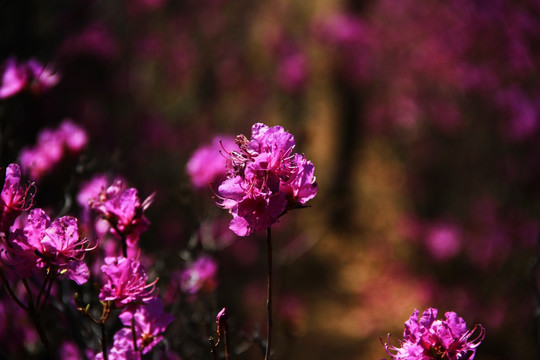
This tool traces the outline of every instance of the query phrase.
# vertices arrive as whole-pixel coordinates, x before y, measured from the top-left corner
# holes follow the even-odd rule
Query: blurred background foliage
[[[56,169],[39,183],[38,205],[61,208],[66,192],[76,195],[77,183],[100,171],[122,175],[145,196],[157,190],[156,201],[146,213],[153,224],[141,240],[141,247],[155,259],[155,271],[164,287],[172,270],[182,268],[184,249],[202,249],[219,259],[219,285],[213,298],[215,310],[227,305],[237,344],[258,326],[264,330],[265,264],[263,233],[238,239],[227,232],[228,215],[214,205],[210,189],[195,190],[191,185],[184,166],[195,149],[219,134],[249,134],[253,122],[283,126],[297,137],[296,150],[314,162],[320,191],[310,208],[288,214],[275,229],[277,297],[276,359],[388,358],[379,339],[401,337],[404,322],[415,308],[457,312],[472,327],[476,322],[485,325],[487,335],[477,354],[477,359],[531,359],[539,355],[535,294],[538,284],[531,264],[540,227],[540,77],[540,3],[536,0],[445,1],[393,0],[341,1],[147,0],[7,1],[0,3],[0,60],[36,58],[61,73],[60,84],[40,96],[24,93],[0,102],[2,167],[16,160],[22,146],[34,143],[39,130],[70,117],[88,131],[91,145],[81,158]],[[239,358],[259,358],[259,352],[252,348]],[[182,357],[197,358],[186,350]]]

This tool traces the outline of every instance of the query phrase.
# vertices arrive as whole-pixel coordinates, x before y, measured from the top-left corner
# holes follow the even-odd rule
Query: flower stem
[[[39,321],[38,314],[32,309],[30,313],[30,316],[36,330],[37,331],[41,341],[43,344],[51,360],[52,358],[53,360],[52,351],[49,342],[45,333]]]
[[[109,223],[118,235],[120,237],[122,246],[122,251],[123,257],[126,257],[127,259],[127,237],[124,233],[124,232],[119,230],[117,225],[111,221],[109,221]]]
[[[265,356],[265,360],[269,360],[271,355],[272,328],[272,252],[271,231],[271,227],[267,227],[267,252],[268,266],[267,289],[267,336]]]
[[[105,324],[103,321],[100,325],[101,329],[101,343],[103,358],[104,360],[108,360],[107,350],[106,337]]]
[[[101,342],[103,357],[104,360],[108,360],[107,350],[106,335],[106,329],[105,324],[110,314],[111,308],[111,304],[108,300],[107,302],[102,302],[102,307],[103,305],[101,319],[100,317],[99,322],[101,329]]]
[[[1,270],[0,268],[0,277],[9,296],[14,300],[17,305],[23,309],[23,310],[28,311],[28,309],[18,298],[15,294],[8,281]]]
[[[218,360],[216,349],[217,348],[214,340],[212,339],[214,338],[210,338],[209,340],[210,344],[210,350],[212,354],[212,359],[214,360]]]
[[[31,319],[43,345],[48,354],[50,359],[53,359],[53,354],[48,340],[46,334],[43,329],[39,321],[39,316],[36,308],[37,304],[35,306],[29,283],[26,279],[22,279],[22,282],[27,292],[28,296],[28,301],[27,310],[28,314]]]
[[[135,351],[139,351],[138,347],[137,346],[137,338],[135,326],[135,320],[134,315],[131,319],[131,331],[132,335],[133,347]]]
[[[227,323],[225,323],[224,334],[224,340],[225,356],[225,360],[229,360],[230,359],[229,354],[229,349],[228,332],[228,328]]]

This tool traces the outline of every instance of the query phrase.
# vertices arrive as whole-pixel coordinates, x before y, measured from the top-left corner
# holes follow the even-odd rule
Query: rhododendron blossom
[[[301,207],[317,194],[317,185],[315,180],[313,164],[302,155],[293,153],[295,142],[293,135],[287,132],[280,126],[269,127],[261,123],[252,126],[252,137],[248,139],[242,135],[237,136],[236,141],[240,150],[225,149],[231,161],[228,177],[219,187],[218,204],[229,211],[233,217],[229,227],[239,236],[247,236],[254,231],[266,229],[276,222],[278,218],[288,210]]]
[[[120,180],[116,180],[111,186],[102,189],[96,198],[91,198],[89,201],[90,206],[101,214],[112,225],[114,230],[118,232],[120,236],[126,237],[127,245],[134,246],[143,232],[147,229],[150,223],[143,213],[149,207],[153,200],[153,193],[141,203],[136,188],[126,188],[125,183]]]
[[[13,223],[16,217],[22,212],[30,208],[33,198],[33,194],[30,193],[32,186],[23,185],[21,178],[21,170],[18,164],[10,164],[5,171],[5,178],[3,187],[0,196],[0,231],[6,233],[8,232],[9,228]]]
[[[164,311],[163,304],[158,297],[155,297],[147,303],[138,307],[134,310],[128,309],[118,316],[124,325],[130,327],[133,319],[135,328],[126,330],[130,339],[133,339],[132,330],[135,330],[135,336],[138,350],[145,354],[148,352],[163,339],[163,334],[167,328],[174,320],[174,316]]]
[[[445,312],[445,320],[436,320],[437,313],[437,309],[429,308],[419,318],[419,311],[415,309],[410,318],[405,324],[404,339],[400,341],[400,347],[393,346],[388,343],[384,344],[389,355],[395,360],[470,360],[474,359],[476,349],[484,338],[485,332],[484,328],[480,325],[476,325],[472,330],[468,330],[465,321],[454,312]],[[470,339],[475,333],[478,328],[478,334],[472,339]]]
[[[155,289],[157,278],[154,282],[147,284],[148,277],[145,268],[139,261],[132,258],[120,257],[106,257],[101,269],[106,278],[106,282],[101,289],[99,296],[100,301],[113,301],[117,308],[133,303],[148,303],[154,296]]]
[[[29,213],[26,224],[23,229],[15,229],[10,235],[3,256],[4,262],[12,267],[22,277],[28,276],[29,272],[35,267],[55,270],[60,277],[65,276],[79,284],[85,283],[89,277],[89,270],[83,259],[86,252],[95,249],[95,246],[90,248],[88,239],[81,239],[78,232],[78,223],[76,218],[69,216],[65,216],[52,221],[42,209],[36,208]]]

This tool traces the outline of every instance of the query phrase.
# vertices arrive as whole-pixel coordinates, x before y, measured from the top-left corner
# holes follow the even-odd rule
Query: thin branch
[[[28,312],[28,307],[21,302],[15,294],[10,286],[8,281],[5,277],[3,273],[0,268],[0,278],[1,278],[4,285],[4,287],[8,293],[9,296],[14,300],[17,305],[27,312]]]
[[[267,227],[267,257],[268,261],[267,292],[267,336],[265,356],[265,360],[269,360],[271,356],[272,332],[272,248],[271,231],[271,227]]]
[[[135,325],[135,320],[134,316],[132,316],[131,321],[131,329],[133,345],[134,351],[138,351],[137,340]]]
[[[52,276],[51,275],[47,289],[43,298],[43,300],[41,305],[40,307],[38,302],[37,306],[38,306],[37,312],[39,315],[43,309],[45,305],[46,301],[49,296],[52,286],[54,282],[54,277]]]

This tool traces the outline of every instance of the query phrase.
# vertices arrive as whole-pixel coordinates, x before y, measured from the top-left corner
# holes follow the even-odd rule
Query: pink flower
[[[44,66],[35,59],[30,59],[26,65],[31,78],[30,89],[35,93],[39,93],[50,88],[54,86],[58,83],[60,79],[60,75],[49,68]]]
[[[150,223],[143,213],[149,207],[153,200],[154,194],[150,195],[141,203],[136,188],[126,188],[125,183],[120,180],[116,180],[113,184],[100,192],[97,197],[89,199],[89,203],[92,208],[97,211],[112,225],[114,230],[118,232],[120,236],[125,237],[129,246],[134,246],[144,231],[148,228]]]
[[[86,145],[88,141],[87,135],[85,131],[70,119],[67,119],[62,122],[57,131],[63,139],[63,143],[67,149],[71,151],[76,153],[82,151]]]
[[[115,333],[113,340],[113,345],[107,354],[107,358],[110,360],[140,360],[141,356],[140,352],[136,351],[133,346],[133,341],[130,329],[124,328]],[[95,356],[94,360],[102,360],[104,359],[102,351]]]
[[[20,167],[16,164],[10,164],[5,171],[5,176],[4,185],[0,194],[0,232],[8,233],[10,227],[13,223],[16,217],[22,212],[29,209],[31,207],[34,194],[30,194],[30,190],[34,187],[22,184]]]
[[[213,138],[212,142],[201,147],[196,150],[191,157],[186,166],[186,170],[193,185],[197,188],[201,188],[206,186],[219,178],[224,179],[226,175],[226,169],[228,158],[220,154],[223,148],[232,148],[234,145],[234,138],[230,136],[224,136],[218,135]]]
[[[83,208],[89,208],[89,201],[94,198],[98,198],[99,194],[106,189],[108,184],[107,177],[101,174],[95,176],[91,179],[83,183],[79,192],[77,196],[77,201],[79,205]]]
[[[218,268],[216,262],[211,258],[207,256],[201,256],[186,268],[181,275],[181,287],[184,292],[193,295],[202,292],[211,292],[216,288],[217,284],[216,278],[217,268]]]
[[[37,144],[33,147],[24,147],[19,155],[19,160],[24,171],[28,173],[31,178],[37,180],[49,172],[63,158],[65,150],[75,154],[81,151],[87,143],[87,139],[85,131],[69,119],[65,119],[57,129],[45,129],[38,134]]]
[[[118,257],[106,257],[101,269],[106,278],[106,282],[100,291],[99,298],[102,301],[113,301],[118,308],[133,303],[148,303],[154,296],[155,289],[157,278],[154,282],[147,284],[148,277],[145,268],[141,265],[139,261],[132,258]]]
[[[288,210],[301,207],[317,194],[317,185],[315,180],[313,164],[305,159],[303,155],[293,154],[295,143],[294,137],[280,126],[269,127],[258,122],[252,128],[252,136],[249,141],[244,135],[239,135],[236,140],[239,147],[239,151],[230,150],[228,153],[231,163],[227,179],[219,186],[218,204],[229,211],[233,217],[230,224],[229,228],[239,236],[247,236],[254,231],[266,229],[276,222],[278,218]]]
[[[83,261],[86,252],[96,248],[90,247],[87,239],[81,239],[78,233],[77,219],[69,216],[59,218],[52,222],[42,209],[36,208],[29,213],[26,224],[23,229],[16,229],[10,234],[7,246],[5,246],[4,262],[14,268],[21,277],[26,277],[33,268],[44,268],[55,271],[58,276],[68,278],[80,284],[85,283],[89,277],[89,271],[87,266]]]
[[[23,65],[17,64],[14,58],[9,58],[6,63],[6,66],[2,78],[2,82],[0,86],[0,99],[6,98],[14,95],[23,90],[26,85],[27,81],[27,75],[26,70]]]
[[[308,60],[305,54],[298,49],[290,47],[292,48],[287,50],[280,56],[277,72],[277,81],[280,87],[286,91],[292,93],[297,93],[303,90],[309,76]]]
[[[9,58],[6,63],[6,66],[2,78],[2,82],[0,86],[0,99],[12,96],[28,88],[34,93],[38,93],[48,89],[54,86],[59,82],[60,76],[49,68],[44,66],[36,60],[32,59],[25,63],[21,63],[17,64],[14,58]]]
[[[137,347],[143,354],[147,353],[163,339],[163,334],[167,328],[174,320],[174,316],[168,313],[164,312],[163,304],[158,297],[155,297],[145,304],[137,307],[135,310],[129,309],[121,313],[119,317],[122,322],[125,326],[131,327],[131,322],[134,318],[135,329]],[[133,340],[132,330],[128,328],[129,338]]]
[[[384,344],[387,352],[396,360],[428,360],[432,359],[463,360],[470,360],[474,359],[476,349],[484,338],[485,332],[484,328],[480,325],[476,325],[472,330],[468,331],[465,321],[454,312],[449,312],[445,313],[445,320],[436,320],[437,313],[437,309],[429,308],[419,318],[419,311],[415,309],[410,318],[405,324],[404,338],[401,342],[400,347],[393,346],[388,343]],[[469,340],[474,333],[479,329],[478,335],[474,339]]]
[[[427,248],[434,257],[439,260],[447,260],[457,255],[461,249],[461,238],[460,229],[455,223],[447,223],[441,222],[429,226],[427,230],[426,241]]]

